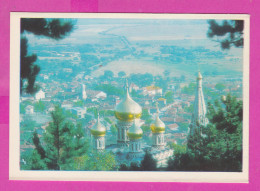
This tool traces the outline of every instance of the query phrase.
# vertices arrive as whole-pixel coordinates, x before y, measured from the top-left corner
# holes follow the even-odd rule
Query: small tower
[[[82,99],[85,100],[86,100],[87,96],[85,86],[86,88],[85,84],[82,84]]]
[[[122,101],[118,104],[116,105],[115,110],[115,117],[118,119],[116,127],[117,125],[118,132],[117,143],[119,147],[128,147],[129,145],[129,139],[127,135],[127,133],[128,129],[132,126],[134,119],[138,119],[140,118],[142,113],[142,109],[140,105],[133,100],[130,96],[128,90],[128,83],[126,79],[126,83],[125,85],[126,91],[125,96]]]
[[[98,112],[98,114],[97,121],[91,129],[91,134],[93,135],[94,139],[93,149],[97,151],[101,151],[105,149],[105,140],[106,128],[100,123],[99,114]]]
[[[150,127],[153,135],[152,138],[153,148],[158,149],[159,149],[159,150],[164,148],[165,146],[165,140],[164,136],[165,128],[165,124],[160,120],[159,116],[159,112],[158,103],[156,103],[157,111],[156,118],[154,122],[152,123]]]
[[[143,132],[141,128],[140,129],[140,124],[138,120],[139,119],[135,119],[132,125],[129,129],[127,133],[128,136],[130,140],[129,149],[129,155],[132,157],[136,157],[140,154],[142,153],[141,145],[142,135],[143,137]]]
[[[190,136],[194,135],[195,132],[197,132],[201,134],[200,125],[205,126],[208,124],[208,120],[206,117],[206,107],[205,103],[204,98],[202,87],[202,76],[200,72],[198,72],[197,81],[197,86],[195,98],[194,103],[194,109],[190,126]]]

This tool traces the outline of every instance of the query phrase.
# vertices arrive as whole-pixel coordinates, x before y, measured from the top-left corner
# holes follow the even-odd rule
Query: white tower
[[[164,136],[165,128],[165,124],[160,120],[159,116],[159,112],[158,103],[156,103],[157,111],[156,117],[155,121],[151,124],[151,129],[153,134],[152,138],[153,148],[158,149],[159,149],[159,150],[164,148],[165,146],[165,140]]]
[[[99,114],[98,112],[98,114],[97,121],[93,127],[91,129],[91,134],[92,134],[94,138],[93,149],[97,151],[101,151],[105,149],[105,140],[106,128],[100,123]]]
[[[86,91],[85,87],[86,89],[85,84],[82,84],[82,99],[85,100],[86,100],[87,96]]]
[[[202,87],[202,76],[200,72],[198,72],[197,82],[197,86],[195,98],[194,103],[194,109],[190,126],[190,133],[191,137],[196,132],[197,132],[201,134],[201,131],[200,126],[205,126],[208,124],[208,120],[206,117],[206,107],[205,103],[204,98]]]
[[[138,157],[138,155],[142,153],[141,145],[142,135],[143,137],[143,132],[141,128],[140,127],[139,119],[135,119],[132,126],[129,129],[127,133],[128,136],[130,140],[129,149],[129,155],[132,157]]]
[[[116,105],[115,110],[115,116],[117,119],[118,120],[117,123],[118,134],[117,141],[118,146],[123,147],[128,147],[129,145],[129,139],[127,135],[127,133],[128,129],[132,126],[134,119],[137,119],[141,117],[142,109],[139,104],[136,103],[130,96],[128,90],[128,83],[126,79],[126,86],[125,84],[126,91],[125,96],[122,101],[118,104]]]

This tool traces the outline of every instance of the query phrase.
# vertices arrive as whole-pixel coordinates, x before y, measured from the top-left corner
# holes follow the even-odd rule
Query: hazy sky
[[[159,41],[172,41],[173,45],[186,47],[184,46],[203,46],[209,49],[216,50],[221,50],[219,43],[213,41],[207,37],[207,31],[209,26],[206,20],[189,20],[151,19],[75,19],[76,22],[75,29],[69,36],[62,40],[57,41],[43,37],[40,38],[30,34],[28,35],[29,41],[31,45],[36,44],[81,44],[102,43],[104,38],[107,40],[109,36],[113,37],[113,35],[126,37],[130,42],[139,41],[139,40],[144,41],[150,40]],[[240,56],[242,49],[236,48],[232,48],[227,52],[231,55]],[[105,32],[106,36],[99,34]]]

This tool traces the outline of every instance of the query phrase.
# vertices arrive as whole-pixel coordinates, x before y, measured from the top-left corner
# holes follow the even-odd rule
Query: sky
[[[74,31],[70,35],[64,39],[59,41],[52,40],[45,37],[41,37],[35,36],[31,34],[27,34],[28,37],[32,45],[37,44],[37,45],[42,44],[44,45],[49,44],[53,45],[56,44],[81,44],[102,43],[104,36],[100,35],[101,32],[104,32],[109,35],[110,34],[122,36],[126,37],[130,41],[146,41],[151,40],[158,41],[172,41],[174,45],[186,47],[184,46],[204,46],[210,49],[215,50],[221,50],[219,44],[219,43],[213,41],[207,37],[208,26],[207,20],[175,20],[170,19],[165,20],[159,19],[93,19],[89,19],[74,19],[75,23],[76,23]],[[229,50],[229,54],[241,55],[241,49],[234,48]]]
[[[92,44],[98,44],[102,45],[106,42],[112,42],[114,38],[116,43],[122,37],[127,39],[131,43],[143,42],[151,45],[152,46],[158,44],[176,46],[190,49],[200,47],[214,51],[223,51],[220,47],[220,43],[208,38],[207,33],[209,25],[207,20],[203,19],[196,20],[191,18],[190,20],[184,19],[124,19],[120,18],[116,19],[103,19],[91,18],[85,19],[74,19],[75,25],[75,29],[70,35],[63,39],[58,41],[44,37],[41,37],[30,34],[26,34],[29,40],[30,46],[41,45],[53,46],[60,45],[71,46],[69,45]],[[224,59],[217,61],[213,60],[209,62],[215,62],[227,65],[223,68],[238,68],[239,71],[242,71],[242,55],[243,48],[233,48],[224,51],[225,55],[226,55]],[[227,58],[235,58],[240,61],[236,61],[230,62]],[[128,60],[123,61],[128,65]],[[112,64],[106,67],[114,66]],[[112,68],[104,68],[108,70]]]

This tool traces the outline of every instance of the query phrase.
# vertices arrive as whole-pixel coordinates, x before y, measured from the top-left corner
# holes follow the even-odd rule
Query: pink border
[[[260,123],[260,119],[258,115],[260,89],[258,87],[260,80],[258,76],[258,72],[260,68],[260,46],[259,44],[260,30],[259,26],[260,22],[260,2],[256,0],[196,0],[102,0],[42,0],[38,1],[34,0],[0,0],[0,21],[1,25],[0,36],[0,53],[1,57],[0,62],[1,66],[0,73],[0,138],[1,142],[0,173],[0,190],[22,190],[30,191],[75,190],[79,191],[92,190],[156,190],[198,190],[202,191],[215,190],[258,190],[260,186],[259,176],[260,170],[260,147],[256,145],[260,135],[260,131],[257,124]],[[108,12],[163,13],[245,13],[251,15],[251,22],[250,33],[251,37],[250,52],[250,129],[250,175],[249,184],[217,184],[195,183],[142,183],[106,182],[50,182],[28,181],[8,181],[9,132],[8,128],[9,114],[9,64],[10,14],[11,11],[46,12]]]

